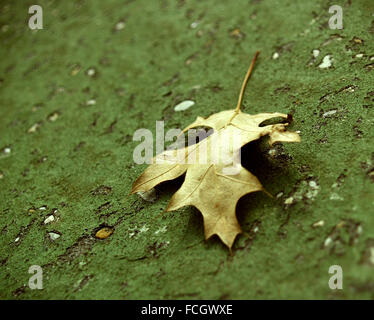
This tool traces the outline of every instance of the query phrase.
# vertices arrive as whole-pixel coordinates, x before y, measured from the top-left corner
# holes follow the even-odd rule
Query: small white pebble
[[[96,100],[95,99],[91,99],[87,101],[86,104],[87,105],[95,105],[96,104]]]
[[[324,226],[324,220],[319,220],[321,221],[318,221],[312,224],[312,227],[317,228],[315,227],[320,227]]]
[[[320,50],[316,49],[315,49],[312,51],[313,57],[317,58],[319,56],[320,52]]]
[[[193,90],[197,90],[201,89],[201,85],[196,85],[190,88]]]
[[[174,111],[178,112],[179,111],[184,111],[188,109],[195,104],[195,102],[191,100],[185,100],[174,107]]]
[[[14,242],[18,242],[20,239],[18,236],[14,241]]]
[[[193,23],[192,22],[190,26],[193,30],[194,29],[198,26],[198,22],[194,22]]]
[[[53,222],[55,219],[53,215],[48,216],[44,221],[44,224],[47,224]]]
[[[283,202],[287,205],[292,204],[294,200],[294,198],[292,197],[290,197],[288,198]]]
[[[3,149],[3,152],[7,154],[10,154],[11,152],[11,148],[7,147]]]
[[[314,181],[309,181],[309,186],[314,189],[318,189],[319,188],[318,184]]]
[[[253,230],[254,233],[257,233],[259,230],[258,226],[256,226]]]
[[[360,54],[358,54],[357,53],[356,58],[362,58],[364,56],[361,52]]]
[[[40,125],[39,123],[37,123],[33,124],[28,130],[28,133],[34,133],[39,129]]]
[[[326,239],[324,243],[325,248],[326,247],[330,245],[332,243],[332,239],[330,237],[326,238]]]
[[[374,266],[374,247],[371,247],[370,250],[370,260],[371,264],[373,264]]]
[[[279,192],[276,196],[276,198],[279,198],[283,196],[283,192]]]
[[[40,211],[44,211],[48,208],[46,206],[42,206],[39,208]]]
[[[58,119],[59,115],[59,113],[57,112],[56,112],[52,113],[52,114],[48,116],[48,120],[52,122],[54,122]]]
[[[124,29],[125,26],[125,22],[121,21],[119,22],[115,25],[115,29],[118,31]]]
[[[275,52],[276,53],[273,53],[272,57],[274,60],[279,58],[279,53]]]
[[[58,239],[61,235],[53,232],[51,232],[47,234],[51,237],[49,238],[54,241],[54,240]]]
[[[358,234],[361,234],[362,232],[362,227],[360,224],[357,228],[357,230],[356,230]]]
[[[338,110],[332,110],[325,112],[323,115],[324,118],[328,117],[338,112],[336,111]]]
[[[332,59],[331,55],[326,55],[323,59],[322,63],[318,66],[319,68],[323,69],[328,68],[332,66],[333,58]]]
[[[95,75],[96,73],[95,69],[93,68],[91,68],[87,70],[87,75],[91,77]]]

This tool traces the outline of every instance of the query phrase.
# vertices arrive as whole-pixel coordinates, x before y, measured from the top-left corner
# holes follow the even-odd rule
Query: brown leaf
[[[208,127],[214,130],[213,134],[196,144],[188,146],[182,149],[168,150],[153,158],[152,163],[133,184],[131,193],[146,192],[162,182],[176,178],[187,172],[184,183],[171,199],[166,211],[172,211],[188,205],[194,206],[202,213],[204,220],[205,238],[207,239],[216,233],[230,250],[237,235],[242,232],[237,220],[235,211],[238,200],[246,194],[257,191],[265,191],[257,178],[234,160],[239,159],[241,147],[268,134],[270,146],[276,142],[300,142],[300,136],[294,132],[286,131],[287,123],[280,123],[259,127],[261,123],[269,119],[279,117],[287,119],[287,115],[280,113],[262,113],[255,115],[250,115],[239,111],[246,83],[251,73],[257,53],[244,80],[236,109],[223,111],[212,115],[207,118],[197,117],[196,121],[185,128],[184,132],[197,127]]]

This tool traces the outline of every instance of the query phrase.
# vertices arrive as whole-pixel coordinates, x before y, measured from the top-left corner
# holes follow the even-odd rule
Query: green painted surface
[[[82,1],[37,1],[43,8],[44,30],[32,31],[28,28],[28,8],[33,1],[2,1],[0,20],[1,62],[0,77],[0,297],[4,299],[201,299],[288,299],[374,298],[374,101],[374,4],[371,0],[347,1],[225,1]],[[242,79],[256,49],[262,52],[244,99],[247,113],[276,112],[293,113],[295,121],[290,128],[301,131],[302,143],[278,145],[270,153],[266,141],[247,147],[244,161],[275,199],[257,192],[242,198],[237,207],[237,214],[245,233],[236,240],[232,256],[216,237],[204,242],[202,219],[197,209],[187,208],[160,216],[180,181],[159,186],[157,202],[146,202],[136,195],[126,198],[132,183],[146,166],[133,164],[132,153],[138,142],[131,141],[134,131],[139,128],[155,129],[155,121],[165,119],[166,129],[186,126],[199,115],[206,116],[235,106]],[[330,30],[328,8],[339,3],[343,9],[344,30]],[[44,290],[31,290],[28,286],[30,265],[43,266]],[[343,290],[331,290],[328,285],[330,265],[340,265],[343,269]],[[114,233],[104,241],[93,236],[101,225],[114,226]],[[196,104],[185,112],[174,112],[174,105],[186,99],[194,100]],[[333,57],[332,67],[324,69],[318,67],[326,55]],[[44,220],[55,210],[55,221],[44,225]],[[57,240],[50,240],[50,231],[61,235]],[[314,60],[313,49],[321,50]],[[311,227],[323,219],[323,226]],[[94,67],[94,77],[86,72]]]

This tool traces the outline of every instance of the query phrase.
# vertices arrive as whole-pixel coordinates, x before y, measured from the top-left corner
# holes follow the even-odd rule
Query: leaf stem
[[[260,52],[258,51],[256,51],[255,55],[251,63],[246,75],[242,84],[241,90],[239,96],[238,102],[235,111],[237,114],[240,110],[240,109],[242,102],[243,97],[246,86],[251,74],[254,67],[255,62]]]

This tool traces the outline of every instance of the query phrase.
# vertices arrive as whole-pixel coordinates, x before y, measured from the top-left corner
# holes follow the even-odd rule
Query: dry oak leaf
[[[186,172],[185,180],[181,187],[172,197],[166,211],[173,211],[185,206],[194,206],[202,213],[204,221],[205,238],[207,239],[216,234],[230,250],[236,237],[241,231],[235,212],[238,200],[245,195],[252,192],[264,190],[258,179],[240,164],[240,148],[246,144],[267,135],[270,137],[270,145],[276,142],[299,142],[301,137],[295,132],[286,131],[287,123],[281,123],[264,126],[258,126],[264,121],[275,117],[288,118],[287,114],[277,113],[262,113],[255,115],[250,115],[239,111],[244,91],[258,54],[257,52],[244,80],[236,109],[223,111],[212,115],[205,119],[201,117],[183,130],[184,132],[197,127],[208,127],[214,129],[213,134],[196,144],[188,146],[182,149],[167,150],[153,158],[151,164],[133,184],[131,193],[146,192],[162,182],[175,179]]]

